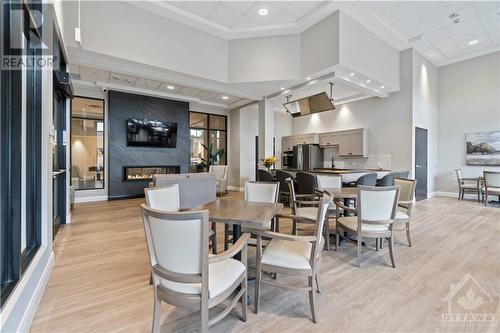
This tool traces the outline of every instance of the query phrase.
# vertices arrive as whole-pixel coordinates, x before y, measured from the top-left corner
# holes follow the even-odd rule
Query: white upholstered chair
[[[151,208],[163,211],[168,211],[175,212],[180,211],[181,204],[180,203],[179,184],[174,184],[167,187],[152,187],[144,189],[145,193],[146,203]],[[215,228],[215,223],[212,223],[212,229],[209,230],[209,236],[212,243],[212,248],[214,253],[217,253],[216,235]]]
[[[226,165],[211,165],[209,168],[209,172],[210,174],[214,174],[216,177],[216,184],[217,194],[227,193],[227,183],[228,179],[229,167]]]
[[[325,195],[320,201],[316,216],[313,220],[304,217],[285,215],[278,215],[277,218],[284,218],[296,220],[307,220],[315,225],[314,234],[310,236],[303,236],[291,235],[269,231],[256,231],[257,239],[257,246],[256,259],[257,263],[254,308],[255,313],[258,313],[259,307],[261,285],[266,285],[297,290],[307,290],[309,293],[309,297],[312,321],[316,323],[315,304],[314,305],[315,292],[320,291],[319,282],[321,251],[324,245],[324,239],[322,235],[323,226],[328,208],[332,200],[331,195]],[[279,279],[270,281],[262,278],[262,271],[271,273],[275,273],[294,276],[303,276],[308,278],[308,286],[301,288],[278,282]],[[262,237],[271,239],[266,248],[262,252]]]
[[[500,172],[486,171],[483,172],[485,187],[485,207],[488,203],[488,196],[491,195],[496,195],[500,197]]]
[[[361,265],[362,244],[363,239],[370,238],[376,239],[378,248],[378,239],[384,238],[388,238],[389,244],[389,252],[392,265],[395,269],[395,263],[393,249],[393,225],[395,221],[400,189],[399,186],[382,187],[364,186],[359,185],[357,189],[357,205],[356,209],[347,207],[338,202],[335,202],[337,206],[345,210],[357,212],[357,216],[340,217],[337,219],[336,250],[339,248],[340,235],[346,232],[357,237],[357,266]]]
[[[149,255],[153,273],[154,295],[154,312],[152,332],[160,332],[160,310],[162,301],[172,305],[193,310],[201,311],[201,332],[207,332],[209,327],[225,317],[240,299],[242,307],[242,320],[246,322],[247,312],[247,241],[250,235],[245,234],[228,250],[216,256],[208,256],[208,245],[209,218],[208,211],[186,212],[167,212],[154,209],[143,204],[141,205]],[[229,298],[229,302],[222,312],[209,319],[209,309],[223,302]],[[241,261],[231,258],[241,251]]]
[[[258,202],[277,203],[279,198],[279,182],[245,182],[245,189],[244,200],[248,202]],[[230,241],[230,232],[232,231],[232,227],[226,223],[225,227],[224,244],[226,250]],[[242,227],[242,232],[251,232],[251,230]],[[275,230],[275,226],[273,224],[270,229]]]
[[[400,186],[400,192],[398,204],[398,209],[396,213],[396,225],[404,223],[408,244],[411,248],[412,245],[410,233],[411,212],[412,208],[416,185],[416,180],[395,178],[394,181],[394,186]]]

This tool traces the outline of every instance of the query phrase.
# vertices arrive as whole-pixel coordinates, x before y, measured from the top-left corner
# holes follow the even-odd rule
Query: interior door
[[[427,199],[427,185],[428,163],[428,130],[426,129],[416,127],[415,130],[415,178],[417,181],[415,196],[417,201]]]

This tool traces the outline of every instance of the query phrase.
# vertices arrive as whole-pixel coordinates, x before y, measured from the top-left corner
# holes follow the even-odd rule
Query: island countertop
[[[365,174],[372,173],[377,173],[377,179],[380,179],[386,175],[390,172],[390,170],[378,169],[352,169],[330,168],[320,168],[316,169],[307,171],[291,169],[282,169],[285,171],[294,174],[301,171],[310,173],[315,174],[323,174],[340,175],[342,178],[342,182],[347,183],[353,182],[357,180],[357,179]]]

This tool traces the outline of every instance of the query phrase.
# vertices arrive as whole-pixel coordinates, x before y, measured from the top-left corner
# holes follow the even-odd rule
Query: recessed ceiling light
[[[479,43],[479,41],[477,40],[472,40],[467,43],[470,45],[474,45]]]
[[[119,77],[117,76],[112,76],[112,79],[117,80],[119,80]]]
[[[386,88],[382,85],[382,86],[379,87],[382,89]]]
[[[368,79],[367,78],[366,83],[370,83],[371,81],[372,80]]]
[[[283,90],[286,88],[282,87],[279,89],[283,91]]]
[[[176,88],[172,85],[168,85],[167,88],[169,90],[173,90]]]
[[[127,83],[132,83],[132,80],[128,79],[127,80],[126,79]]]
[[[307,81],[311,80],[311,77],[307,76],[309,77],[306,77],[306,80],[309,80]]]
[[[356,74],[353,72],[351,72],[350,75],[352,77]]]
[[[224,100],[226,100],[230,97],[226,96],[222,96],[223,101]]]
[[[268,14],[268,9],[264,8],[260,8],[262,9],[259,9],[259,15],[264,16]]]

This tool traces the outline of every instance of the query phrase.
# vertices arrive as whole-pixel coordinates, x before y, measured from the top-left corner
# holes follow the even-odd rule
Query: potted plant
[[[208,146],[201,144],[204,149],[206,152],[206,158],[201,157],[201,154],[200,157],[201,161],[198,165],[198,169],[199,168],[206,171],[209,169],[210,165],[218,164],[220,158],[224,153],[224,149],[222,148],[218,150],[214,150],[213,144],[209,144]]]

